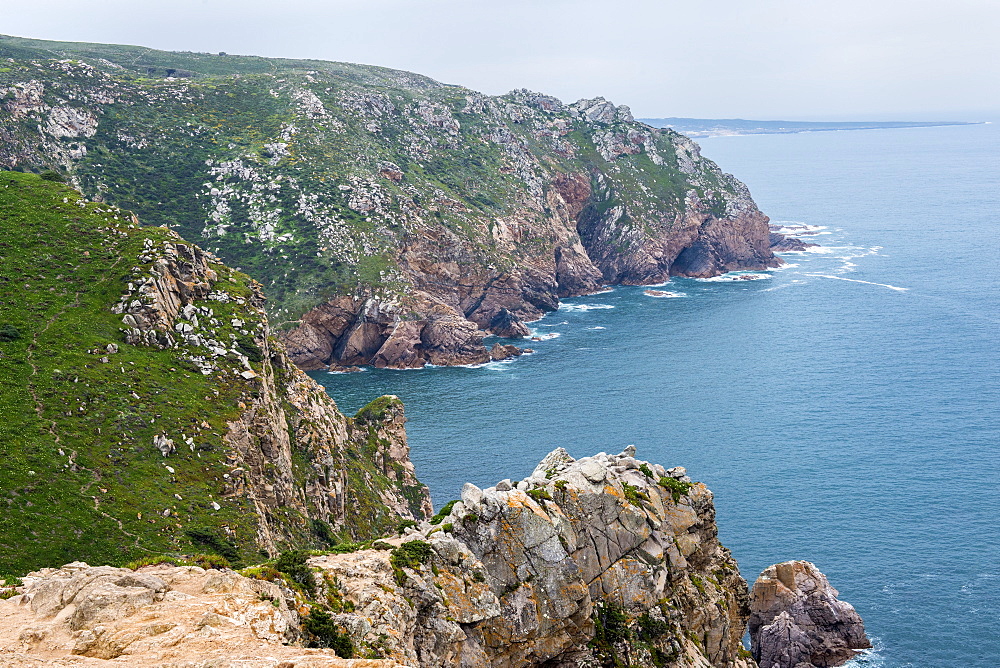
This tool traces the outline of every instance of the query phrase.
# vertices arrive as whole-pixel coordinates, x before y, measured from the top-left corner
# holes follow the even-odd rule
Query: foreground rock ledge
[[[751,592],[751,615],[749,626],[754,657],[762,668],[823,668],[841,665],[858,654],[857,650],[871,648],[861,617],[849,603],[838,600],[838,593],[814,564],[806,561],[788,561],[770,567],[761,573]]]
[[[740,643],[749,613],[747,587],[728,551],[718,543],[711,492],[703,484],[690,482],[682,468],[668,469],[634,459],[631,446],[622,454],[573,459],[561,448],[549,454],[525,481],[505,480],[484,491],[470,484],[437,524],[425,523],[388,543],[421,546],[425,557],[405,563],[392,557],[400,550],[370,550],[313,557],[320,601],[332,595],[351,604],[332,617],[351,637],[360,655],[379,655],[384,660],[340,660],[328,650],[308,650],[286,644],[298,642],[298,615],[309,610],[282,587],[229,572],[157,565],[135,571],[75,564],[26,576],[22,594],[0,603],[0,652],[4,665],[234,667],[381,666],[461,666],[472,667],[640,665],[753,667]]]

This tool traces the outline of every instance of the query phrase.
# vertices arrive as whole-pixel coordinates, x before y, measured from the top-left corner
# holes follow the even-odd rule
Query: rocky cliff
[[[267,583],[227,571],[210,573],[196,567],[149,566],[133,571],[75,564],[25,577],[9,600],[0,603],[0,648],[17,666],[72,665],[243,666],[526,666],[755,666],[740,644],[748,615],[747,588],[727,550],[717,540],[712,494],[678,468],[668,469],[635,459],[633,449],[574,460],[560,448],[545,458],[528,479],[515,483],[505,480],[485,490],[466,484],[461,498],[432,520],[368,549],[310,557],[312,594],[268,568],[249,569],[246,574],[275,580]],[[316,641],[318,626],[308,620],[325,620],[336,649],[310,651],[282,645]],[[336,659],[336,653],[380,660],[350,664]]]
[[[735,269],[763,269],[780,263],[771,252],[767,219],[754,204],[745,186],[699,154],[698,146],[678,133],[636,122],[627,108],[596,98],[570,104],[522,89],[496,98],[406,72],[350,64],[157,51],[125,46],[58,43],[2,37],[0,41],[0,165],[19,168],[47,166],[64,172],[89,195],[133,209],[148,223],[167,225],[260,280],[293,361],[305,368],[366,363],[395,367],[483,362],[491,358],[482,338],[491,331],[509,335],[557,305],[559,298],[589,292],[606,283],[653,284],[675,275],[705,277]]]
[[[168,229],[140,227],[133,216],[109,205],[87,202],[77,191],[32,175],[0,172],[0,378],[2,470],[0,474],[0,574],[65,561],[67,556],[117,563],[159,552],[216,552],[235,560],[256,559],[290,545],[327,546],[339,540],[370,538],[395,528],[402,519],[422,519],[431,508],[427,489],[416,480],[408,455],[402,404],[392,396],[378,399],[351,419],[340,413],[325,391],[295,366],[269,328],[259,285]]]

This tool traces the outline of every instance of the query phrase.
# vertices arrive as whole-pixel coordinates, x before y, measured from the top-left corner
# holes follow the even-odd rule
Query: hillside
[[[401,518],[421,518],[430,507],[426,488],[416,481],[408,456],[401,404],[391,396],[378,399],[353,418],[344,417],[322,389],[293,365],[269,328],[258,284],[165,228],[141,227],[132,214],[106,204],[87,202],[72,188],[28,174],[0,171],[0,469],[0,575],[80,559],[113,564],[156,553],[218,553],[237,561],[256,558],[290,545],[323,546],[341,540],[372,538],[396,527]]]
[[[521,90],[497,98],[409,73],[364,65],[223,55],[163,52],[139,47],[47,42],[0,37],[0,165],[21,170],[58,169],[90,196],[136,211],[145,223],[170,227],[261,282],[271,316],[296,363],[305,368],[364,363],[396,367],[479,362],[491,359],[482,339],[489,332],[516,337],[528,332],[522,323],[558,306],[558,298],[586,293],[608,283],[655,283],[674,275],[709,276],[736,269],[761,269],[781,263],[770,251],[767,224],[744,185],[701,156],[696,144],[674,132],[636,122],[627,108],[596,98],[567,105],[552,97]]]

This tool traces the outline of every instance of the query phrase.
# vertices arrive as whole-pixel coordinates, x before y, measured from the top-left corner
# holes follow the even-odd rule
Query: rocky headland
[[[133,210],[148,224],[166,225],[262,282],[268,312],[292,360],[304,370],[367,364],[390,367],[482,363],[502,353],[485,348],[484,335],[525,336],[526,323],[557,307],[560,298],[593,292],[606,284],[653,284],[675,276],[706,277],[737,269],[764,269],[778,265],[767,223],[743,184],[700,155],[698,145],[681,134],[636,122],[628,108],[597,97],[569,104],[525,89],[494,97],[406,72],[342,63],[167,52],[116,45],[70,44],[0,36],[0,109],[0,166],[23,169],[47,167],[61,172],[88,196]]]

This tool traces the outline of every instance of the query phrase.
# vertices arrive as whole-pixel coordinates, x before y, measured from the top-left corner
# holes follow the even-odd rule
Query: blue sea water
[[[996,124],[958,127],[726,137],[701,140],[703,153],[746,182],[761,208],[777,222],[818,233],[804,238],[822,244],[814,252],[786,254],[786,268],[757,274],[760,280],[675,280],[657,289],[672,294],[653,298],[634,286],[571,300],[532,326],[545,340],[528,343],[536,354],[479,368],[435,368],[416,371],[369,370],[359,374],[315,374],[345,411],[354,411],[379,393],[396,393],[406,402],[413,461],[439,507],[469,480],[481,486],[527,475],[545,453],[562,445],[577,457],[637,444],[639,458],[684,467],[715,492],[721,541],[733,550],[748,581],[772,563],[794,558],[813,561],[860,612],[877,649],[853,664],[886,667],[1000,667],[1000,249],[1000,130]]]

